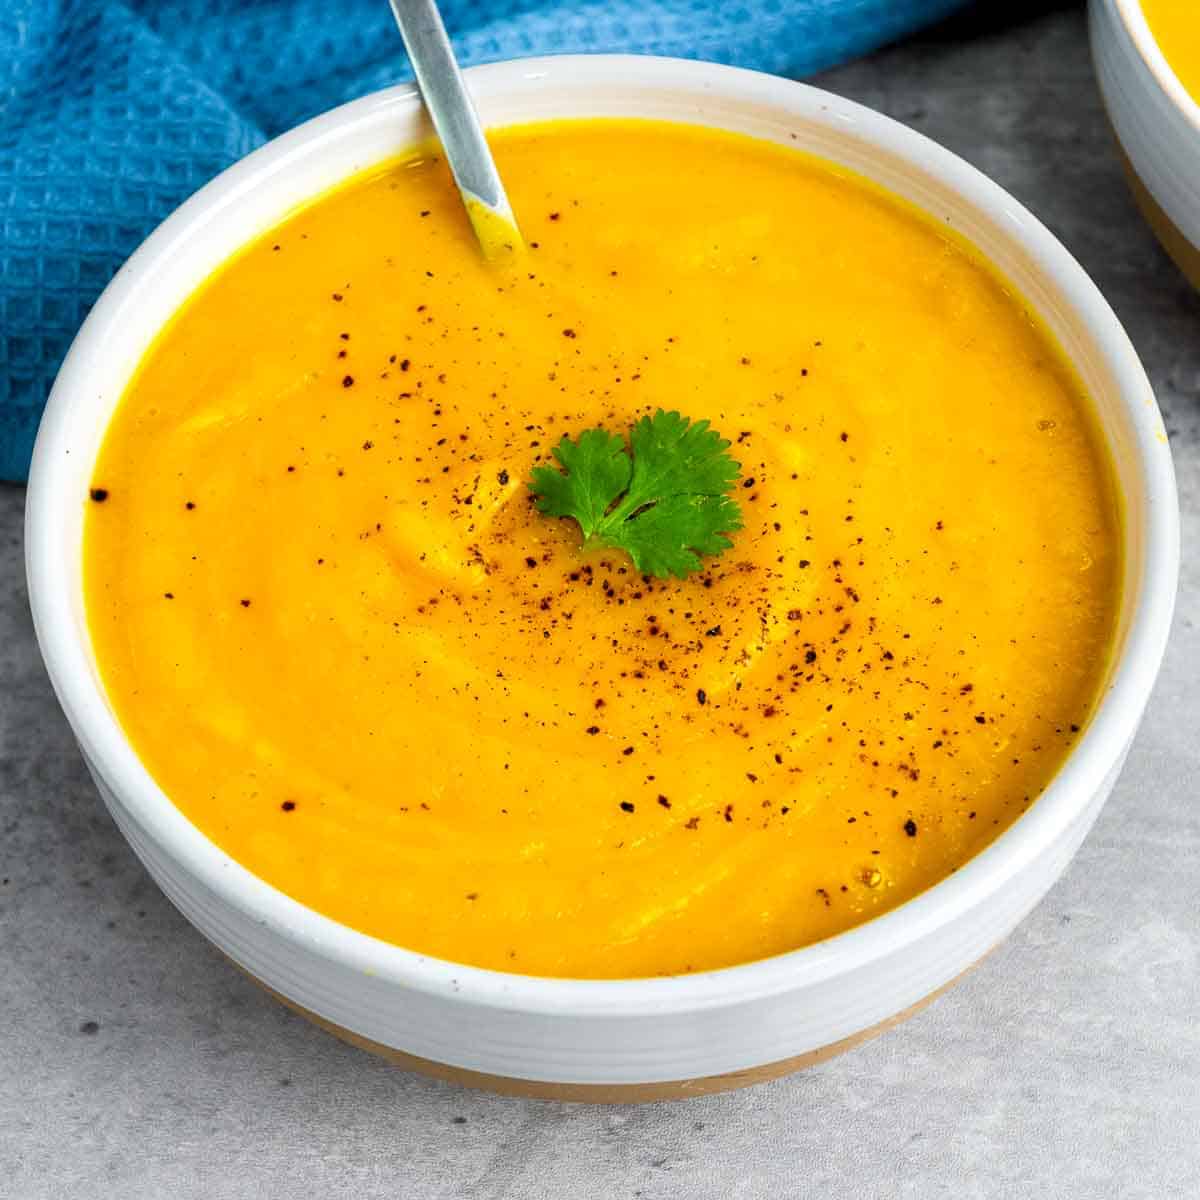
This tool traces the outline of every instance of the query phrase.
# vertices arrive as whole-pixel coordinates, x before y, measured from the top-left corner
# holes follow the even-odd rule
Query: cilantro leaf
[[[618,526],[619,534],[605,534],[605,540],[627,551],[638,570],[663,578],[670,574],[682,578],[703,567],[700,555],[717,555],[733,544],[725,534],[735,532],[741,527],[740,507],[728,496],[678,494],[660,500]]]
[[[549,466],[534,467],[532,489],[539,496],[537,507],[544,514],[556,517],[574,517],[589,536],[595,531],[614,501],[629,485],[632,468],[621,437],[597,428],[584,431],[574,443],[565,434],[552,452],[568,474],[563,474]]]
[[[742,527],[740,506],[728,494],[738,478],[740,466],[727,452],[730,444],[704,421],[693,422],[678,413],[659,410],[651,417],[642,417],[630,432],[630,456],[619,436],[598,428],[586,430],[574,440],[565,435],[552,452],[563,472],[545,464],[534,468],[529,486],[539,511],[548,516],[574,518],[584,534],[584,549],[604,545],[626,551],[639,571],[663,578],[673,574],[682,579],[702,566],[700,555],[715,555],[732,546],[728,536]]]

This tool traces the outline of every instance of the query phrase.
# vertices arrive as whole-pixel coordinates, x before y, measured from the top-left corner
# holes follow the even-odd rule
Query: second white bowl
[[[1122,150],[1127,178],[1138,206],[1163,245],[1194,286],[1200,287],[1200,105],[1186,90],[1161,51],[1148,24],[1139,0],[1091,0],[1089,11],[1090,36],[1098,83],[1116,137]]]

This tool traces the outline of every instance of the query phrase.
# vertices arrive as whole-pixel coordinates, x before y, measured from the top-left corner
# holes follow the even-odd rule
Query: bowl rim
[[[75,630],[71,577],[61,548],[60,515],[74,502],[64,481],[76,472],[59,447],[68,435],[69,397],[87,385],[86,360],[104,354],[104,332],[141,275],[151,270],[210,208],[249,189],[261,171],[310,145],[335,140],[390,108],[418,103],[412,85],[384,89],[315,117],[240,159],[181,205],[141,245],[109,284],[80,329],[53,387],[37,437],[27,496],[26,566],[35,629],[51,681],[89,764],[148,838],[217,900],[301,950],[392,986],[489,1008],[541,1015],[616,1019],[667,1015],[752,1002],[869,968],[975,909],[1061,837],[1083,813],[1121,763],[1158,673],[1173,611],[1179,558],[1178,503],[1170,454],[1149,382],[1125,331],[1093,282],[1049,230],[1000,186],[933,140],[873,110],[806,84],[713,63],[632,55],[566,55],[504,62],[469,69],[468,81],[483,93],[554,73],[593,84],[677,87],[747,103],[764,103],[854,125],[864,142],[916,166],[1001,226],[1030,255],[1104,348],[1106,365],[1130,422],[1138,467],[1146,482],[1142,574],[1128,582],[1132,612],[1123,652],[1083,734],[1044,792],[1006,831],[947,878],[890,911],[828,939],[764,959],[685,975],[612,979],[557,978],[515,974],[434,958],[357,931],[295,901],[232,859],[185,818],[151,777],[122,731],[89,664],[86,634]]]
[[[1165,55],[1146,17],[1141,0],[1106,0],[1114,6],[1142,61],[1162,91],[1192,127],[1196,134],[1200,136],[1200,103],[1186,88]]]

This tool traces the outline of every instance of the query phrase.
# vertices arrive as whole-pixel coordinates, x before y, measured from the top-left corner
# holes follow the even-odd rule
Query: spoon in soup
[[[435,0],[389,0],[410,60],[421,96],[440,140],[472,226],[485,256],[492,260],[525,247],[509,201],[475,109],[466,87]]]

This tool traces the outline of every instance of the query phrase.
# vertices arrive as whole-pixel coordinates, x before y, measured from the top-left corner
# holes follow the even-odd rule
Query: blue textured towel
[[[164,216],[214,174],[269,138],[321,111],[410,76],[386,0],[0,0],[0,446],[0,479],[24,479],[41,408],[68,344],[99,293],[124,259]],[[464,64],[547,53],[628,51],[709,59],[798,77],[860,54],[961,7],[963,0],[503,0],[445,0],[442,11]]]

